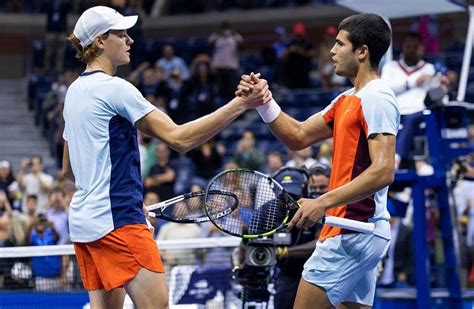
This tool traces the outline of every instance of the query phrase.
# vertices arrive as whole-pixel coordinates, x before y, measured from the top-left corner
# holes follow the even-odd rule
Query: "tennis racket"
[[[196,223],[208,221],[212,218],[216,219],[229,214],[237,208],[238,202],[237,196],[235,194],[218,190],[210,190],[206,195],[206,191],[191,192],[172,198],[162,202],[146,206],[149,211],[148,216],[165,219],[165,220],[180,223]],[[204,205],[206,202],[212,204],[211,209],[219,210],[223,210],[219,212],[208,211],[210,213],[206,213]]]
[[[224,204],[208,203],[208,200],[212,202],[212,195],[207,193],[206,197],[205,210],[213,224],[222,231],[235,236],[250,239],[270,236],[286,227],[290,216],[290,209],[299,207],[297,202],[283,188],[277,181],[266,175],[256,171],[244,169],[230,169],[222,172],[214,177],[209,183],[206,191],[209,193],[217,190],[219,191],[232,192],[237,196],[239,207],[225,216],[217,217],[211,214],[226,212]],[[364,233],[372,233],[374,229],[374,224],[331,216],[325,216],[320,223]]]

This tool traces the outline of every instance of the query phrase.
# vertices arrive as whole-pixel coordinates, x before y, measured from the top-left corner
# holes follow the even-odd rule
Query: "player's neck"
[[[107,59],[103,57],[99,56],[90,63],[88,64],[86,68],[86,72],[88,72],[100,70],[109,75],[114,76],[116,72],[116,67]]]
[[[378,70],[375,70],[368,66],[361,66],[358,72],[355,77],[351,80],[355,88],[355,92],[357,92],[363,88],[371,81],[375,79],[379,79],[380,77]]]

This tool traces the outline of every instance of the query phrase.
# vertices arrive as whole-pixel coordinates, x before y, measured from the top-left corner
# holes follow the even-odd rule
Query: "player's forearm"
[[[374,167],[370,167],[357,177],[350,182],[323,195],[319,198],[324,205],[326,210],[332,208],[356,202],[366,198],[375,194],[376,192],[392,183],[394,178],[394,168],[387,166],[378,168]]]
[[[229,102],[229,103],[210,114],[195,120],[179,126],[171,133],[170,144],[171,147],[180,152],[186,152],[204,143],[213,137],[228,125],[246,110],[246,108],[239,98],[235,98]]]
[[[313,122],[311,118],[316,117],[322,117],[319,115],[314,115],[305,122],[300,122],[282,111],[277,118],[272,122],[268,124],[269,127],[274,136],[277,138],[291,150],[295,151],[304,149],[315,143],[326,139],[331,136],[331,131],[328,127],[322,128],[319,123],[316,127],[311,128],[309,127]]]

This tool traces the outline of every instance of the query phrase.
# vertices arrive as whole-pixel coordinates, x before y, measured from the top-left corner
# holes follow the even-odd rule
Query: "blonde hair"
[[[91,44],[86,47],[82,47],[78,38],[72,33],[68,38],[68,39],[72,44],[76,50],[76,58],[85,63],[88,64],[91,62],[101,54],[101,50],[95,44]],[[108,37],[108,33],[104,33],[106,34],[100,35],[104,38]]]

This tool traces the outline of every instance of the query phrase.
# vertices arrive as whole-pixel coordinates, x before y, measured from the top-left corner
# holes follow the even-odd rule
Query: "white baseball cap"
[[[136,24],[138,17],[137,15],[129,16],[124,16],[115,10],[105,6],[95,6],[83,12],[79,18],[74,28],[73,33],[79,40],[82,47],[86,47],[94,41],[96,37],[105,33],[110,30],[123,30],[131,28]]]

